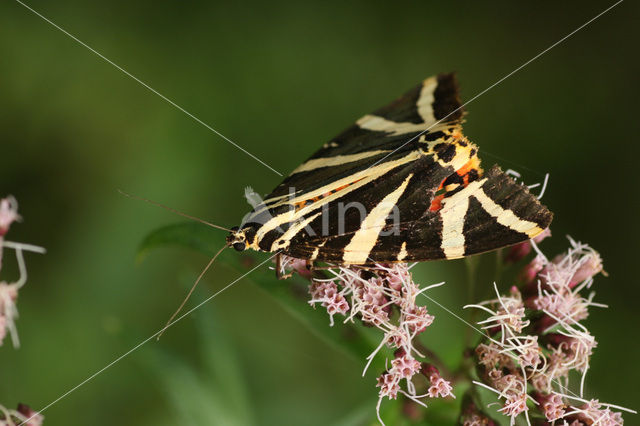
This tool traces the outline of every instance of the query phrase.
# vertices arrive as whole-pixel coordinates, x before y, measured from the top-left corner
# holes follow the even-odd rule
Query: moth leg
[[[293,276],[293,271],[289,273],[285,274],[283,274],[282,261],[282,253],[280,253],[276,255],[276,276],[278,280],[285,280]]]

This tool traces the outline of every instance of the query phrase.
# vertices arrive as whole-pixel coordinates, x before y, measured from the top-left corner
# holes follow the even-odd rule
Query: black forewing
[[[310,161],[379,151],[383,152],[353,162],[316,168],[307,171],[293,172],[264,199],[268,202],[273,198],[289,194],[292,187],[297,194],[304,193],[348,175],[368,168],[372,165],[382,161],[388,161],[416,148],[418,144],[413,143],[418,135],[423,134],[427,140],[435,140],[444,137],[442,130],[458,126],[463,116],[455,74],[449,73],[429,78],[389,104],[364,117],[335,137],[312,155],[303,165]],[[364,128],[359,123],[366,117],[379,117],[394,124],[383,131]],[[429,98],[432,113],[420,115],[417,102],[422,102],[420,98]],[[422,89],[430,82],[434,83],[433,90],[427,91]],[[413,125],[408,132],[396,133],[405,129],[407,124]]]
[[[401,214],[401,220],[397,227],[398,231],[394,233],[394,224],[390,222],[379,236],[376,244],[369,254],[369,263],[396,261],[403,246],[407,254],[401,261],[421,261],[443,259],[447,257],[441,248],[442,240],[442,220],[441,211],[430,211],[428,207],[432,194],[430,179],[415,179],[412,190],[408,189],[398,203]],[[552,220],[552,213],[531,194],[525,186],[517,183],[495,165],[485,176],[486,180],[481,188],[492,200],[503,208],[511,211],[521,219],[535,223],[541,229],[547,228]],[[525,233],[517,232],[501,224],[483,208],[478,200],[472,194],[469,198],[469,207],[464,219],[464,231],[465,239],[464,256],[485,252],[525,241],[531,238]],[[358,229],[340,234],[314,237],[306,236],[290,247],[287,252],[291,257],[308,258],[320,247],[316,260],[330,262],[341,263],[343,258],[343,250]]]

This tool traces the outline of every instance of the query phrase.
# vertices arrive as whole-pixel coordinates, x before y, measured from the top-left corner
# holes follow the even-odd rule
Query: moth
[[[451,73],[430,77],[391,103],[362,118],[332,139],[286,177],[227,237],[227,245],[241,251],[248,249],[283,254],[308,261],[344,265],[357,265],[459,258],[508,246],[533,238],[549,226],[553,215],[525,186],[517,182],[495,165],[486,172],[481,168],[477,147],[462,134],[463,112],[455,76]]]

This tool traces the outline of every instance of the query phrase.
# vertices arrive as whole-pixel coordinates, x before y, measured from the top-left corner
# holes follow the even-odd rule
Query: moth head
[[[248,227],[244,227],[242,230],[237,227],[231,228],[231,233],[227,236],[226,241],[228,246],[232,246],[235,250],[240,251],[244,251],[252,243],[255,232],[252,228]]]

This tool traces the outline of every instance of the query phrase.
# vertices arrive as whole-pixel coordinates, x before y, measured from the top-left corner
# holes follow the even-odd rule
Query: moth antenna
[[[149,203],[167,210],[173,213],[201,223],[217,229],[223,230],[229,232],[233,232],[232,230],[218,225],[216,225],[204,220],[190,215],[155,201],[142,197],[130,194],[118,189],[118,192],[126,197]]]
[[[229,244],[225,244],[210,260],[198,277],[189,291],[185,298],[182,302],[178,308],[172,315],[158,334],[155,340],[159,340],[162,335],[172,324],[172,322],[175,318],[181,311],[191,296],[194,291],[196,287],[215,260],[219,255],[225,248],[229,247]]]

